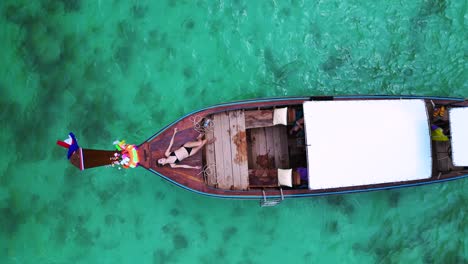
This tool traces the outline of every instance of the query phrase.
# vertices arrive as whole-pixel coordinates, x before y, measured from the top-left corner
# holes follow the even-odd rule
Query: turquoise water
[[[118,138],[139,144],[181,115],[202,107],[227,101],[269,96],[356,94],[427,95],[468,97],[468,67],[467,1],[432,0],[402,1],[305,0],[275,1],[195,1],[183,0],[149,1],[63,0],[26,1],[2,0],[0,4],[0,38],[2,45],[0,69],[1,143],[6,151],[0,161],[0,263],[236,263],[468,263],[467,180],[407,189],[337,196],[290,200],[274,208],[259,208],[258,201],[236,201],[208,198],[178,188],[143,169],[121,170],[101,168],[80,172],[67,163],[64,150],[55,145],[56,139],[64,139],[69,131],[74,131],[82,147],[112,149],[111,142]]]

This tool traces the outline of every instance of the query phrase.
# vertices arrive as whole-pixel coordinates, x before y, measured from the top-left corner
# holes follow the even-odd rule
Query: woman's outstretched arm
[[[174,132],[171,139],[170,143],[165,153],[165,156],[168,157],[170,156],[170,151],[172,147],[174,140],[174,138],[178,130],[177,128],[174,128]]]

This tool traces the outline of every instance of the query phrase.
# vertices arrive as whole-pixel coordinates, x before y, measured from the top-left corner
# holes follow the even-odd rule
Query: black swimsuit
[[[174,162],[176,164],[180,162],[180,161],[177,157],[175,153],[176,152],[171,152],[169,156],[173,156],[177,158],[176,159]],[[185,148],[189,156],[190,156],[192,149],[192,148],[181,146]]]
[[[192,148],[186,147],[184,147],[186,150],[189,156],[191,154]]]

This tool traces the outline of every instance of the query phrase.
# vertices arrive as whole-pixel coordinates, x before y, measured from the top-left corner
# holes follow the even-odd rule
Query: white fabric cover
[[[426,107],[423,100],[367,100],[365,101],[313,101],[304,103],[305,130],[306,134],[309,185],[309,189],[337,188],[341,187],[423,179],[431,177],[432,170],[431,141]]]
[[[287,107],[283,108],[278,108],[274,109],[273,121],[273,125],[277,125],[279,124],[283,125],[287,125]]]
[[[453,108],[449,110],[450,124],[451,129],[452,145],[452,156],[453,162],[455,166],[468,166],[468,107],[464,107],[462,108]]]
[[[278,182],[280,186],[285,186],[292,187],[292,169],[278,169]]]

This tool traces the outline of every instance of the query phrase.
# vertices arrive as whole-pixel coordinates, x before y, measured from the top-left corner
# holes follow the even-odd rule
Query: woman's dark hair
[[[159,162],[157,159],[156,163],[157,167],[163,167],[164,165],[160,163]]]

